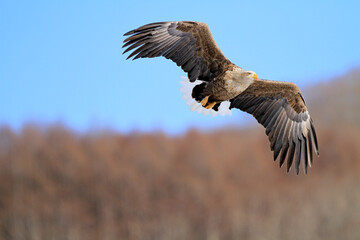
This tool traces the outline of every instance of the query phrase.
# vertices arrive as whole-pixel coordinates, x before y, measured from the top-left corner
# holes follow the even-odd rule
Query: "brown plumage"
[[[191,97],[201,104],[203,108],[218,111],[219,106],[225,101],[230,101],[229,109],[236,108],[251,114],[265,127],[270,143],[271,150],[274,151],[274,161],[280,156],[280,168],[287,158],[287,172],[294,162],[296,173],[299,173],[299,166],[302,159],[304,172],[307,173],[307,167],[311,165],[313,157],[313,150],[319,155],[315,130],[301,93],[298,87],[294,83],[279,82],[259,79],[254,72],[245,70],[231,63],[224,55],[214,40],[207,25],[199,22],[183,21],[181,22],[161,22],[148,24],[123,34],[130,37],[124,39],[124,47],[128,48],[123,52],[133,51],[127,58],[149,58],[162,56],[173,61],[187,73],[191,83],[198,79],[203,82],[192,88]]]
[[[127,59],[135,56],[134,59],[141,58],[148,58],[162,56],[173,61],[185,71],[188,75],[189,80],[193,82],[197,79],[206,81],[210,81],[225,71],[232,68],[233,64],[225,57],[215,42],[209,29],[206,24],[197,22],[184,21],[182,22],[161,22],[148,24],[131,31],[124,34],[124,36],[133,35],[124,40],[125,43],[123,47],[129,46],[124,53],[137,47],[140,47],[130,54]]]
[[[314,127],[301,93],[298,87],[292,83],[278,82],[266,80],[259,80],[250,85],[249,87],[235,98],[231,100],[230,108],[237,108],[253,115],[257,120],[261,124],[266,128],[266,134],[269,138],[271,150],[274,151],[274,161],[280,155],[280,159],[279,163],[281,168],[285,160],[286,154],[288,154],[287,161],[287,171],[289,171],[295,156],[295,167],[296,173],[299,173],[299,168],[301,157],[303,157],[303,168],[305,173],[307,173],[307,166],[312,164],[312,147],[319,155],[317,139]]]

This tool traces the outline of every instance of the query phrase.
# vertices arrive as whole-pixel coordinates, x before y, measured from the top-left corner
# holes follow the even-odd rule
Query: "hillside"
[[[125,136],[117,133],[91,133],[79,135],[61,126],[54,126],[46,129],[28,125],[19,134],[5,126],[0,129],[0,239],[55,239],[85,240],[142,239],[298,239],[360,239],[360,150],[359,146],[360,122],[358,110],[360,106],[360,72],[354,71],[343,77],[318,85],[317,90],[305,89],[308,104],[317,128],[320,147],[320,157],[316,159],[307,176],[294,174],[278,168],[278,162],[274,162],[262,127],[258,126],[241,130],[230,129],[208,133],[191,131],[180,137],[169,137],[163,134],[134,134]]]
[[[344,125],[350,124],[360,126],[360,111],[358,111],[360,104],[360,68],[351,71],[344,76],[338,77],[328,82],[318,84],[316,88],[311,87],[305,90],[306,98],[313,117],[318,122],[329,127],[340,123]]]

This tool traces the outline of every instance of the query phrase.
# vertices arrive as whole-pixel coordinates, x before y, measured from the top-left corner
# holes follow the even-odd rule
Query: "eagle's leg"
[[[207,96],[200,101],[202,102],[200,102],[203,107],[207,105],[209,97],[210,96]]]
[[[214,101],[215,102],[208,102],[206,106],[204,107],[207,109],[211,109],[218,103]]]

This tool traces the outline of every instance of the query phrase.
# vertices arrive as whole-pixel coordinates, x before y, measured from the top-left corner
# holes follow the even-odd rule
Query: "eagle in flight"
[[[231,109],[236,108],[253,115],[259,123],[265,126],[271,149],[274,153],[274,161],[280,156],[279,165],[282,166],[286,159],[288,173],[293,163],[297,174],[302,160],[304,173],[307,174],[307,167],[312,165],[313,149],[319,155],[317,139],[312,120],[309,114],[303,97],[299,89],[294,83],[282,82],[259,79],[257,74],[252,71],[248,71],[237,66],[227,59],[215,42],[207,24],[193,21],[173,22],[158,22],[145,25],[123,34],[128,37],[124,41],[123,47],[127,47],[124,53],[133,50],[127,59],[134,57],[133,60],[139,58],[150,58],[162,56],[173,61],[188,74],[188,79],[181,81],[184,85],[181,90],[184,94],[183,97],[191,107],[191,109],[204,114],[220,115],[231,114]]]

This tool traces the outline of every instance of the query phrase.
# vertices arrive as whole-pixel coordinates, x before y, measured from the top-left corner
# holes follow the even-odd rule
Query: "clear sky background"
[[[145,59],[125,61],[127,54],[122,56],[123,34],[132,29],[151,22],[177,20],[195,20],[207,23],[224,54],[234,63],[246,69],[255,71],[261,78],[294,82],[302,88],[320,81],[325,81],[360,66],[360,1],[187,1],[23,1],[0,1],[0,125],[5,124],[20,130],[24,123],[33,122],[47,125],[60,122],[78,131],[108,128],[122,132],[162,130],[169,133],[179,133],[191,127],[207,129],[246,122],[247,116],[239,112],[230,117],[215,117],[199,115],[191,111],[181,98],[179,78],[186,75],[175,64],[165,58]]]

